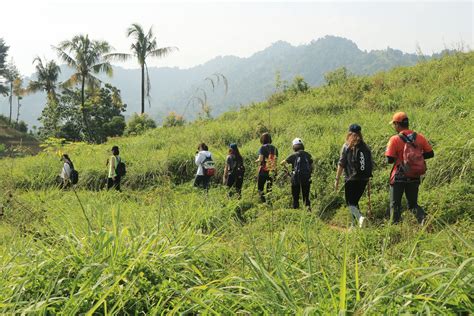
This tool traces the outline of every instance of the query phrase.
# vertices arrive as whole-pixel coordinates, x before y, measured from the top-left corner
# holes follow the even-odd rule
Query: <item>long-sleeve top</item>
[[[65,180],[70,178],[72,169],[71,167],[68,163],[64,163],[62,170],[60,174],[60,177]]]
[[[196,175],[204,175],[204,171],[202,165],[205,159],[209,157],[212,157],[211,153],[208,151],[200,151],[196,154],[195,159],[195,163],[198,167]]]

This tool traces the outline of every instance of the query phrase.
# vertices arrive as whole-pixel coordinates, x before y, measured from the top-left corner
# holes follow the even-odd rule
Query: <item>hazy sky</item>
[[[249,56],[279,40],[287,41],[294,45],[305,44],[314,39],[327,35],[343,36],[352,40],[362,49],[383,49],[388,46],[408,52],[414,52],[418,44],[424,53],[430,53],[453,47],[461,42],[473,48],[473,5],[471,1],[453,2],[406,1],[398,2],[280,2],[252,1],[236,2],[170,1],[94,0],[71,1],[45,0],[28,1],[22,0],[1,1],[0,35],[10,47],[9,54],[25,76],[35,71],[31,61],[36,55],[49,58],[57,58],[51,47],[79,33],[88,33],[91,38],[106,40],[118,51],[128,52],[130,42],[125,35],[125,30],[131,23],[138,22],[146,28],[153,25],[160,46],[177,46],[180,51],[160,60],[149,60],[149,66],[174,66],[186,68],[202,63],[216,56],[225,55]],[[122,65],[128,68],[137,68],[136,64],[132,62]]]

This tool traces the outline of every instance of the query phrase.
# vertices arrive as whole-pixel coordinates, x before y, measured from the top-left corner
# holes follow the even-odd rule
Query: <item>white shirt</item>
[[[60,176],[63,179],[68,179],[70,178],[72,169],[68,163],[64,163]]]
[[[211,157],[212,157],[210,152],[208,151],[201,151],[197,153],[195,157],[195,163],[198,167],[196,175],[204,175],[202,164],[206,158]]]

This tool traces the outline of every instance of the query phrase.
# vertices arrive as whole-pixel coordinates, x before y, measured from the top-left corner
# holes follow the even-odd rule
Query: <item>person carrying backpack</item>
[[[78,173],[74,168],[74,166],[71,160],[67,154],[63,154],[61,158],[61,160],[63,163],[63,167],[60,174],[61,181],[60,186],[61,189],[65,189],[69,188],[72,184],[77,184],[78,180]]]
[[[125,165],[122,161],[121,157],[119,156],[120,152],[118,146],[113,146],[111,150],[112,155],[107,162],[107,164],[109,167],[107,186],[107,190],[113,188],[118,191],[121,191],[121,180],[123,176],[125,176],[126,171],[125,170]]]
[[[373,163],[371,151],[364,141],[361,132],[361,126],[357,124],[352,124],[349,128],[348,133],[346,137],[346,141],[342,147],[336,174],[335,186],[335,190],[338,191],[340,175],[344,172],[344,182],[345,199],[352,216],[353,221],[360,227],[364,227],[366,223],[366,219],[361,213],[359,206],[359,201],[362,196],[369,181],[372,176]]]
[[[299,197],[301,191],[303,202],[308,210],[311,211],[311,207],[309,195],[310,194],[311,176],[313,169],[313,160],[310,154],[304,150],[304,144],[300,138],[295,138],[292,142],[294,153],[280,163],[283,165],[290,164],[292,165],[291,182],[291,188],[293,200],[293,209],[299,209]]]
[[[390,176],[390,216],[393,223],[397,223],[401,221],[401,201],[404,192],[408,203],[408,207],[415,215],[419,224],[423,225],[425,217],[425,212],[418,204],[418,194],[420,182],[420,177],[426,173],[426,165],[425,160],[434,157],[434,152],[432,147],[424,136],[409,129],[409,120],[407,114],[403,112],[398,112],[394,114],[390,123],[398,134],[391,137],[388,143],[385,154],[388,163],[394,164]]]
[[[198,144],[198,150],[195,157],[195,163],[198,167],[194,183],[194,186],[202,188],[208,191],[211,177],[215,174],[215,168],[211,153],[208,150],[208,146],[204,143]]]
[[[245,169],[243,159],[239,151],[237,144],[233,143],[229,147],[229,153],[226,159],[223,178],[223,184],[228,186],[229,190],[229,198],[233,194],[231,190],[232,187],[235,186],[236,192],[239,198],[241,197],[241,191],[243,184]]]
[[[259,165],[257,181],[258,191],[260,198],[261,202],[266,202],[264,190],[266,183],[266,193],[271,192],[273,182],[273,178],[277,172],[277,168],[276,163],[278,155],[278,151],[276,147],[271,144],[272,142],[271,135],[268,133],[263,133],[261,136],[260,141],[262,145],[259,150],[258,154],[258,158],[256,161]]]

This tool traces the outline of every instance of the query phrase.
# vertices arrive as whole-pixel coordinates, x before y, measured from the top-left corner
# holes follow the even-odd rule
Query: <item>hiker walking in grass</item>
[[[310,198],[309,199],[311,180],[311,176],[313,169],[313,160],[310,154],[304,150],[304,144],[300,138],[295,138],[292,142],[294,153],[280,163],[286,167],[287,163],[292,165],[291,180],[291,188],[293,200],[293,208],[295,209],[299,208],[299,197],[301,191],[303,202],[308,211],[311,211]]]
[[[228,186],[229,190],[229,197],[233,195],[232,187],[234,187],[239,199],[241,196],[241,191],[243,184],[245,169],[243,159],[239,151],[237,144],[233,143],[229,147],[229,152],[225,163],[223,179],[223,184]]]
[[[63,163],[62,169],[60,175],[61,182],[60,184],[60,188],[62,189],[66,189],[70,187],[73,184],[77,183],[76,179],[76,175],[77,173],[74,168],[74,166],[70,158],[67,154],[63,154],[60,161],[64,162]]]
[[[418,204],[418,194],[420,182],[420,177],[426,173],[426,165],[425,160],[434,157],[434,153],[432,147],[423,135],[415,132],[409,129],[409,120],[407,114],[403,112],[398,112],[393,115],[392,121],[390,123],[398,134],[391,137],[388,143],[385,154],[388,163],[394,164],[390,177],[390,216],[393,223],[397,223],[401,221],[401,201],[404,192],[408,203],[408,207],[415,215],[418,222],[422,225],[425,218],[425,212]]]
[[[338,164],[335,183],[335,190],[337,191],[339,187],[339,181],[342,173],[344,172],[344,183],[345,199],[352,216],[353,221],[360,227],[364,227],[366,223],[366,219],[361,213],[359,206],[359,201],[363,194],[372,174],[373,164],[372,155],[370,149],[364,142],[361,131],[361,126],[357,124],[350,125],[346,140],[342,148]]]
[[[196,173],[196,177],[194,182],[194,186],[208,190],[211,177],[215,174],[215,168],[211,153],[208,150],[208,146],[204,143],[198,144],[198,150],[195,157],[195,163],[198,168]]]
[[[261,135],[260,141],[262,145],[259,150],[258,155],[259,153],[258,159],[255,161],[259,164],[257,181],[258,191],[260,197],[261,203],[266,201],[264,189],[266,183],[266,193],[271,192],[273,182],[273,178],[277,171],[276,161],[278,156],[278,151],[276,147],[272,145],[272,141],[270,133],[265,133]]]
[[[113,188],[118,191],[121,191],[121,180],[124,175],[125,177],[125,165],[122,161],[121,157],[118,155],[120,154],[118,146],[113,146],[111,150],[112,156],[107,160],[107,164],[109,168],[107,186],[107,190]]]

